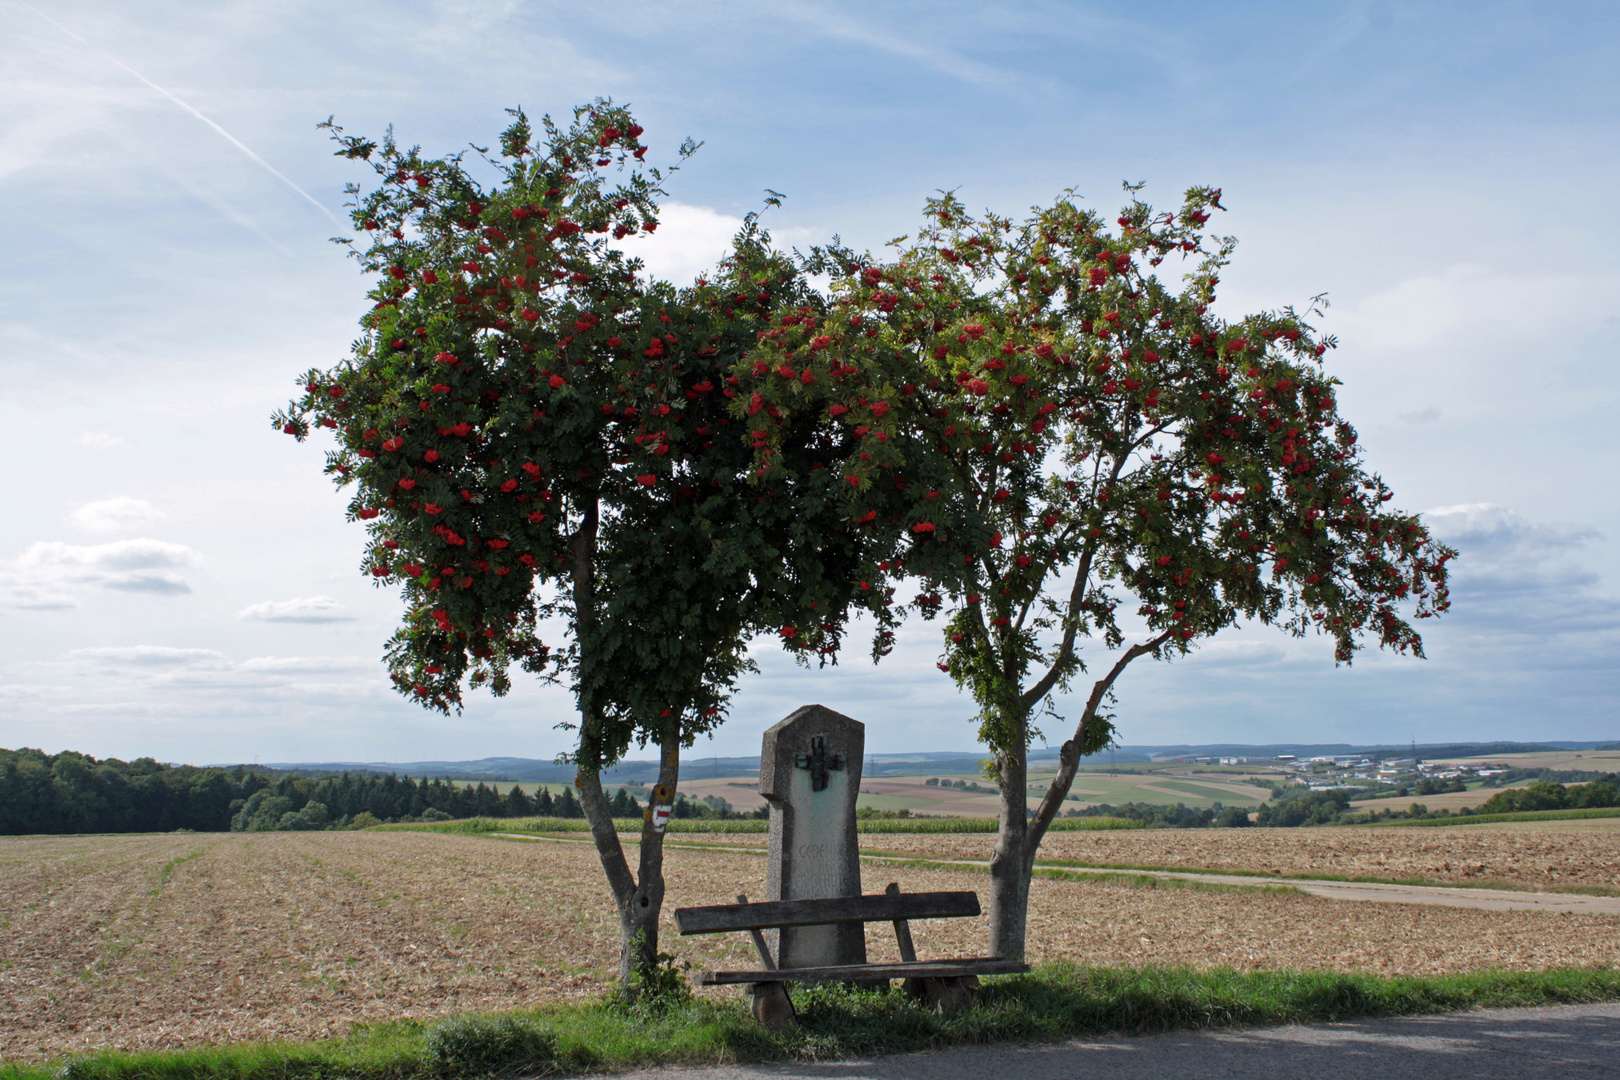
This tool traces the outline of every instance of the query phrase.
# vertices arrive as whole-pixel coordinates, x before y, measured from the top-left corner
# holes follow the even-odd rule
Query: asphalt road
[[[1486,1010],[1459,1014],[1308,1026],[1082,1040],[1056,1044],[975,1048],[857,1061],[685,1070],[660,1070],[630,1075],[643,1080],[1048,1080],[1220,1080],[1290,1080],[1517,1080],[1521,1078],[1568,1080],[1620,1080],[1620,1003],[1536,1009]]]

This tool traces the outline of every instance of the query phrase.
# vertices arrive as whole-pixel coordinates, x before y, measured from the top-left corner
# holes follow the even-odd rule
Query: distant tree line
[[[1348,811],[1351,796],[1361,797],[1361,793],[1342,789],[1312,792],[1307,788],[1295,786],[1284,790],[1259,808],[1256,817],[1256,824],[1262,827],[1297,827],[1337,823],[1340,817]]]
[[[504,794],[482,782],[469,787],[437,779],[416,779],[394,775],[346,773],[320,776],[283,776],[263,786],[233,806],[226,825],[216,827],[251,832],[365,827],[390,821],[438,821],[472,817],[501,818],[545,817],[582,818],[584,814],[574,791],[566,786],[554,796],[546,787],[531,796],[516,784]],[[642,808],[623,787],[612,799],[615,812],[638,817]]]
[[[217,831],[227,829],[234,809],[255,792],[273,782],[269,776],[240,767],[232,769],[164,765],[148,757],[129,762],[113,759],[100,760],[71,751],[50,755],[36,749],[0,750],[0,835],[171,831],[178,829]]]
[[[1256,825],[1274,827],[1364,824],[1389,820],[1426,820],[1491,814],[1573,809],[1620,808],[1620,774],[1579,773],[1585,782],[1569,787],[1557,782],[1537,781],[1525,787],[1501,790],[1478,807],[1432,810],[1416,801],[1404,810],[1386,807],[1373,811],[1351,811],[1350,799],[1367,797],[1361,790],[1345,789],[1314,791],[1295,786],[1259,808]],[[1436,780],[1429,782],[1427,792],[1421,782],[1417,789],[1419,795],[1465,790],[1459,783]]]
[[[27,748],[0,751],[0,835],[175,831],[253,831],[360,827],[389,821],[483,817],[583,817],[577,797],[569,787],[554,795],[546,788],[531,796],[518,785],[504,794],[484,783],[465,787],[445,781],[368,773],[305,776],[239,766],[228,768],[167,765],[146,757],[127,762],[115,758],[101,759],[70,751],[53,755]],[[622,789],[611,799],[615,816],[638,817],[643,808],[627,790]],[[681,817],[715,813],[708,805],[676,806]]]
[[[584,818],[577,794],[568,786],[555,793],[543,786],[531,796],[518,784],[504,793],[484,782],[469,786],[443,780],[364,772],[307,775],[241,765],[227,768],[166,765],[148,757],[126,762],[115,758],[99,759],[72,751],[53,755],[25,747],[18,750],[0,749],[0,835],[193,831],[273,831],[360,828],[397,821],[438,821],[465,818]],[[677,819],[733,819],[765,816],[736,810],[716,795],[693,800],[678,794],[671,812]],[[608,799],[614,818],[640,818],[644,806],[623,786]]]
[[[1500,791],[1474,811],[1481,814],[1570,809],[1588,809],[1620,807],[1620,774],[1610,773],[1596,780],[1573,787],[1555,782],[1535,782],[1525,787]]]
[[[1095,804],[1082,809],[1070,810],[1063,816],[1073,818],[1098,817],[1120,818],[1142,822],[1148,828],[1212,828],[1248,827],[1251,823],[1249,809],[1242,807],[1224,807],[1218,802],[1207,808],[1190,808],[1181,803],[1168,805],[1133,802],[1118,805]]]
[[[1493,776],[1484,778],[1481,786],[1492,787],[1501,787],[1526,781],[1566,784],[1591,782],[1613,777],[1616,774],[1608,774],[1589,770],[1555,769],[1546,768],[1532,769],[1512,768]]]

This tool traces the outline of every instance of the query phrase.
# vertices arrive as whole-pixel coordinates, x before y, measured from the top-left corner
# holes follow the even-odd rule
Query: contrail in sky
[[[158,92],[182,109],[211,128],[221,136],[319,210],[335,223],[343,224],[332,212],[217,123],[192,106],[125,63],[76,34],[22,0],[14,1],[65,35],[128,73],[150,88]]]

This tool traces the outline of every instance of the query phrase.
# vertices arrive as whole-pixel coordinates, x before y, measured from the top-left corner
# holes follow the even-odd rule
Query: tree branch
[[[589,824],[598,854],[617,906],[622,916],[632,903],[637,886],[636,880],[632,875],[619,840],[609,805],[603,790],[599,773],[582,770],[574,777],[582,808]]]
[[[1030,860],[1056,815],[1074,780],[1086,731],[1113,684],[1133,660],[1158,648],[1172,636],[1173,631],[1167,630],[1146,642],[1133,646],[1122,655],[1102,679],[1097,680],[1072,738],[1064,743],[1060,751],[1059,768],[1026,834],[1025,859]]]
[[[1062,677],[1062,672],[1074,658],[1074,645],[1078,629],[1076,613],[1085,596],[1085,589],[1097,548],[1095,544],[1087,543],[1066,608],[1064,636],[1057,654],[1048,670],[1036,684],[1022,696],[1025,710],[1031,709],[1049,693]],[[1108,480],[1109,485],[1116,483],[1124,465],[1124,457],[1116,456]]]

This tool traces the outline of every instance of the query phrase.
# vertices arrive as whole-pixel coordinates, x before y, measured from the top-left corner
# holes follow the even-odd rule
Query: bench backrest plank
[[[981,913],[978,897],[973,891],[869,895],[682,908],[674,912],[677,925],[682,935],[801,926],[929,918],[974,917]]]

